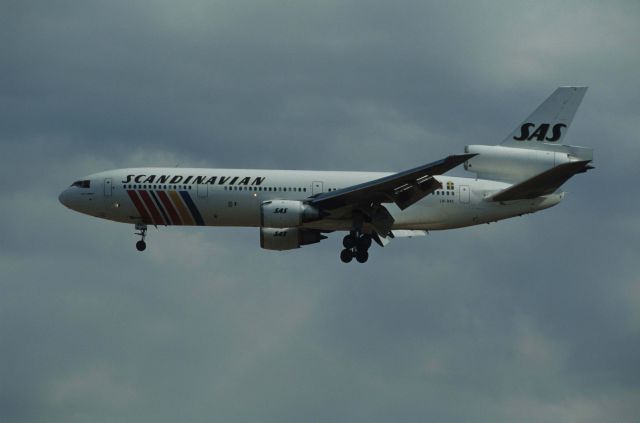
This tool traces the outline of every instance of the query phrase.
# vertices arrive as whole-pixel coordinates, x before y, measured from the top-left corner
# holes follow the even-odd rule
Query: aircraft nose
[[[58,198],[60,203],[69,208],[70,208],[69,193],[67,188],[66,190],[62,191],[59,196]]]

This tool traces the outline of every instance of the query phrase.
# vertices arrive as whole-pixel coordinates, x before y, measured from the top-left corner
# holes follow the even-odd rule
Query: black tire
[[[346,235],[343,239],[343,247],[346,249],[350,249],[354,247],[355,247],[356,242],[355,239],[352,235]]]
[[[136,243],[136,249],[139,251],[144,251],[146,248],[146,242],[141,240]]]
[[[369,255],[367,251],[363,250],[358,250],[356,253],[356,260],[360,263],[365,263],[368,259]]]
[[[372,243],[372,239],[370,235],[364,235],[359,238],[358,237],[357,246],[358,250],[362,250],[366,251],[367,250],[371,247]]]
[[[343,263],[347,263],[351,262],[353,258],[353,254],[351,250],[347,249],[343,249],[340,254],[340,258]]]

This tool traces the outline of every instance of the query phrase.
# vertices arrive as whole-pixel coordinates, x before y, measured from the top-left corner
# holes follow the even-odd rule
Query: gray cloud
[[[629,421],[638,417],[640,300],[637,241],[640,229],[632,180],[637,179],[639,88],[636,74],[639,6],[629,1],[600,4],[491,2],[480,4],[433,5],[422,2],[209,2],[191,0],[187,2],[13,2],[0,17],[2,60],[0,131],[3,206],[0,211],[0,420],[12,422],[59,421],[248,421]],[[405,168],[460,151],[468,143],[496,143],[557,86],[576,83],[591,86],[569,135],[571,142],[596,148],[596,170],[567,183],[568,199],[552,210],[487,226],[432,233],[425,239],[400,240],[374,252],[367,266],[343,266],[337,259],[339,237],[288,254],[259,250],[257,230],[172,228],[150,231],[150,250],[137,255],[132,228],[71,213],[57,203],[57,193],[78,176],[109,168],[143,165],[389,170]]]

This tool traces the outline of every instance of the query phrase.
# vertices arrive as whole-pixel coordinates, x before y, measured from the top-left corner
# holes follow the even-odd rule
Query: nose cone
[[[70,205],[70,194],[68,189],[62,191],[59,196],[58,198],[60,203],[69,208],[71,208]]]

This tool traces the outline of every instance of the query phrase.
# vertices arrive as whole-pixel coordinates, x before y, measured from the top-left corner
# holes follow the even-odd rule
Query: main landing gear
[[[365,234],[360,234],[356,231],[351,231],[350,234],[344,237],[343,242],[344,249],[341,251],[340,256],[342,262],[347,263],[351,262],[354,256],[359,263],[365,263],[368,259],[369,256],[368,251],[372,243],[372,239],[371,235]]]
[[[137,241],[136,244],[136,249],[139,251],[144,251],[146,248],[146,244],[145,240],[147,229],[147,225],[143,224],[135,224],[135,231],[139,231],[134,234],[141,236],[141,240]]]

